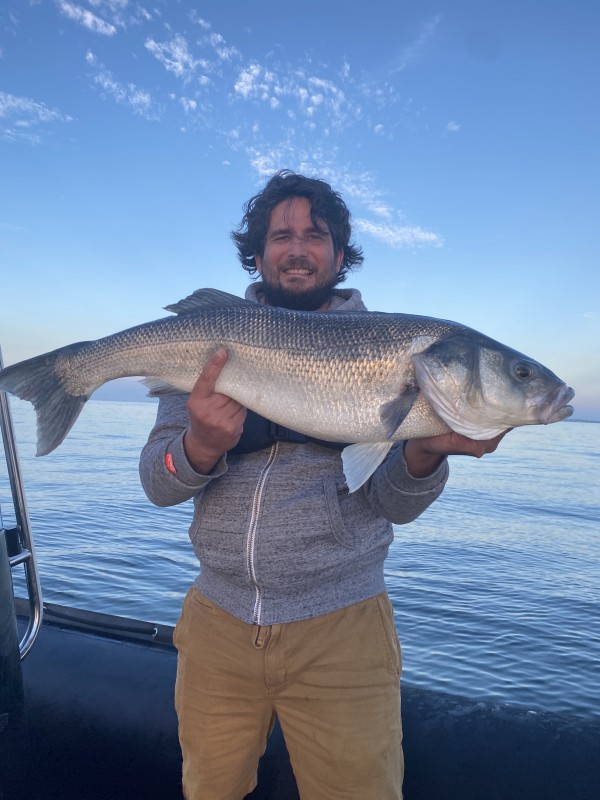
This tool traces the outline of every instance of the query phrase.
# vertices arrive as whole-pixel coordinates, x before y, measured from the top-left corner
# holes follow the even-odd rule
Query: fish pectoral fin
[[[385,458],[394,443],[390,441],[375,443],[358,443],[347,446],[341,454],[345,478],[350,493],[356,491],[368,480]]]
[[[160,397],[184,395],[189,393],[182,390],[158,378],[148,377],[141,381],[139,381],[149,389],[147,397]]]
[[[420,390],[417,385],[408,385],[400,396],[380,407],[380,419],[384,427],[387,438],[391,438],[396,431],[408,415],[412,408]]]
[[[210,308],[240,305],[257,305],[247,300],[220,290],[208,288],[209,289],[198,289],[190,295],[176,303],[165,306],[165,310],[178,314],[196,313],[200,310]]]

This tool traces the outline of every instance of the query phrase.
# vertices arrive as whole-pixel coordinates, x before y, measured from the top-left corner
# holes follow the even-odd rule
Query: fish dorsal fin
[[[368,480],[385,458],[394,443],[389,441],[374,443],[358,443],[347,446],[341,453],[345,479],[350,493],[356,491]]]
[[[411,410],[420,390],[417,385],[407,385],[401,395],[388,402],[381,406],[380,411],[380,418],[385,430],[386,435],[388,439],[392,437],[395,432],[400,426]]]
[[[209,308],[222,307],[240,305],[256,305],[250,301],[220,290],[209,288],[197,290],[190,295],[176,303],[165,306],[165,310],[178,314],[194,313]]]

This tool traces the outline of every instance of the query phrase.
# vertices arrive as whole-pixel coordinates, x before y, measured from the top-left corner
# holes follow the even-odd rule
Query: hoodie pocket
[[[344,522],[340,506],[339,496],[342,491],[346,491],[345,488],[338,488],[334,478],[325,477],[323,480],[323,488],[325,499],[325,504],[330,526],[334,537],[338,543],[345,547],[354,548],[355,544],[355,538],[354,533],[347,528]]]

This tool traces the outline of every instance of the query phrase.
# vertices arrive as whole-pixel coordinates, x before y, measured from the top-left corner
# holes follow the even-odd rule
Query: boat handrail
[[[30,611],[27,625],[19,645],[20,657],[22,661],[30,650],[41,628],[43,613],[42,595],[26,501],[9,405],[5,392],[0,390],[0,426],[13,502],[16,523],[16,527],[5,531],[9,553],[9,561],[11,568],[20,564],[24,566],[29,606]],[[1,348],[0,347],[0,369],[4,368]]]

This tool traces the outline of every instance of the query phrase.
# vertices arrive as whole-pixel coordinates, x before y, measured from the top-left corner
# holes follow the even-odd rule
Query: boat
[[[181,800],[181,762],[173,697],[177,657],[172,641],[173,627],[43,602],[8,404],[0,391],[0,422],[17,525],[0,531],[0,800]],[[404,786],[404,800],[599,800],[600,794],[600,721],[457,696],[403,685],[402,708],[406,770]],[[299,796],[281,729],[276,725],[259,766],[257,787],[247,800],[298,800]],[[25,567],[28,598],[14,598],[11,571],[17,564]]]

